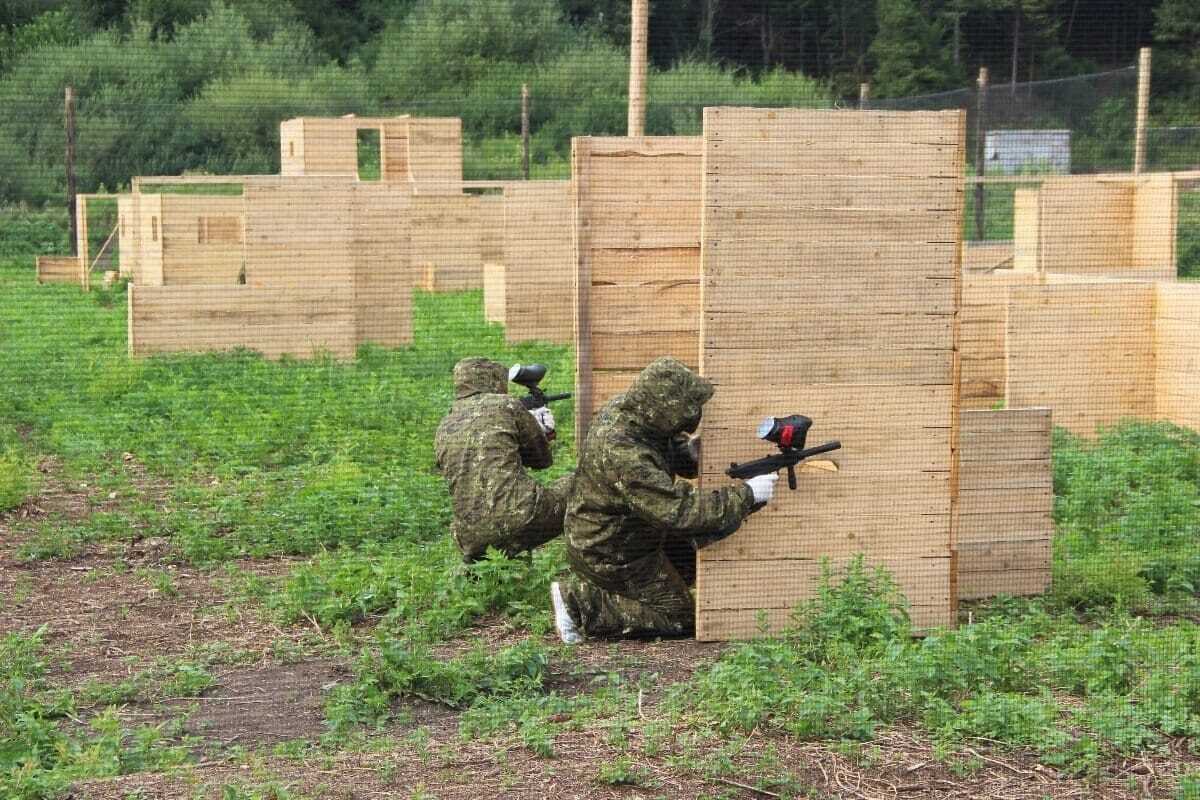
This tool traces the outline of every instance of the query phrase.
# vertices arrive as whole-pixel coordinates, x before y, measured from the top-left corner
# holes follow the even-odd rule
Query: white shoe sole
[[[561,640],[568,645],[579,643],[582,638],[576,629],[574,622],[571,618],[562,595],[559,582],[552,582],[550,590],[555,620],[555,626]]]

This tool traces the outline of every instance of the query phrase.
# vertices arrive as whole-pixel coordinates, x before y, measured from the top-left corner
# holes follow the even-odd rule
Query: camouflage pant
[[[463,560],[468,563],[482,559],[490,546],[512,557],[533,549],[561,535],[563,531],[566,499],[571,485],[572,475],[567,475],[546,486],[539,485],[534,503],[534,511],[529,522],[517,530],[506,530],[501,528],[461,530],[456,526],[453,531],[454,538],[463,554]]]
[[[614,637],[685,636],[694,633],[695,621],[694,601],[687,584],[666,553],[659,551],[644,567],[637,570],[638,577],[626,581],[617,589],[604,587],[576,571],[564,585],[564,599],[572,615],[584,633],[591,636]]]

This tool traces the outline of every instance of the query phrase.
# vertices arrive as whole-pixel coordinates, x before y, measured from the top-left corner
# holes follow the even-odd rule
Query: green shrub
[[[37,474],[25,460],[12,454],[6,455],[0,452],[0,512],[7,511],[18,506],[35,491]]]

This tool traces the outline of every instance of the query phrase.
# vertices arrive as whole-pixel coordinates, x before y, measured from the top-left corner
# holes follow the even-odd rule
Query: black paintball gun
[[[833,441],[811,448],[805,448],[805,442],[812,420],[806,416],[796,414],[783,417],[769,417],[760,424],[757,433],[760,439],[776,444],[780,450],[779,454],[740,464],[733,463],[726,472],[729,477],[743,480],[777,471],[786,468],[788,475],[788,485],[791,490],[797,489],[795,466],[810,457],[840,449],[842,444],[838,441]]]
[[[548,395],[538,386],[547,373],[548,369],[545,365],[539,364],[520,365],[516,364],[509,369],[509,380],[527,389],[529,393],[520,400],[525,409],[531,410],[545,406],[549,403],[571,398],[572,393],[564,393]]]

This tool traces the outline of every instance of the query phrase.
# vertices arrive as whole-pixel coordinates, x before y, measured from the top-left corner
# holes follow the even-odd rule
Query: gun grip
[[[789,490],[797,490],[797,482],[794,467],[790,465],[787,468]]]

